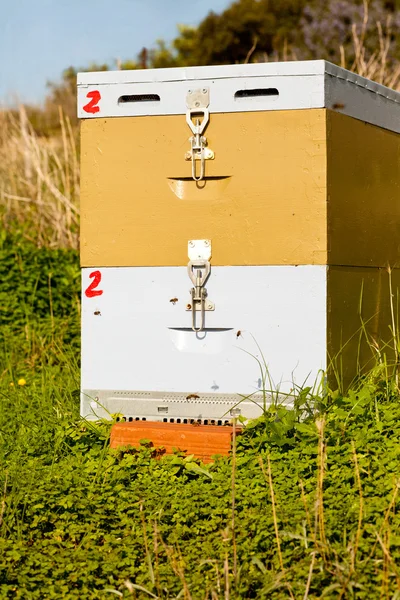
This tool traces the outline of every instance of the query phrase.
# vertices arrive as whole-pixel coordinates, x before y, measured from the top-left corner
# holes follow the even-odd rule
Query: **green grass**
[[[41,250],[7,237],[0,251],[2,334],[0,356],[0,598],[42,599],[147,598],[239,599],[250,598],[325,598],[400,599],[400,526],[399,505],[400,466],[400,403],[395,381],[383,378],[378,367],[345,396],[311,397],[312,390],[303,390],[293,411],[274,406],[261,419],[248,425],[238,440],[234,454],[207,466],[179,455],[156,459],[153,449],[145,445],[138,451],[108,450],[109,423],[87,424],[79,419],[79,273],[76,253]]]

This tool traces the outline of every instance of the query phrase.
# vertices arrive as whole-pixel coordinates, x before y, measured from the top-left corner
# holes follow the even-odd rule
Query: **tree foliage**
[[[324,2],[317,0],[238,0],[220,14],[210,12],[197,28],[180,26],[178,35],[169,47],[163,41],[151,53],[152,67],[169,66],[204,65],[266,61],[272,58],[325,59],[339,63],[343,52],[350,63],[355,58],[354,33],[363,37],[362,41],[370,56],[376,51],[383,40],[388,44],[388,59],[400,58],[400,45],[396,37],[400,24],[400,0],[328,0]]]
[[[400,27],[400,7],[396,8],[396,2],[385,2],[381,0],[374,0],[368,4],[347,0],[329,0],[325,2],[306,6],[300,21],[300,28],[301,34],[299,52],[303,58],[324,58],[333,62],[340,62],[342,51],[349,62],[354,60],[356,49],[354,43],[355,36],[361,40],[369,55],[371,55],[378,50],[381,42],[387,43],[388,59],[400,59],[400,46],[396,36]]]
[[[263,60],[267,56],[275,51],[282,50],[284,46],[292,37],[292,33],[300,19],[306,0],[238,0],[220,14],[211,11],[197,28],[181,27],[179,36],[173,41],[170,56],[171,63],[178,65],[200,65],[241,63],[249,59],[251,54],[253,58]],[[153,58],[154,66],[158,66],[159,53],[156,51]],[[160,53],[165,63],[166,56],[164,45]]]

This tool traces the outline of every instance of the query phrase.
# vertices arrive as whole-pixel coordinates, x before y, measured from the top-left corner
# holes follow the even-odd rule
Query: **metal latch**
[[[186,115],[186,121],[192,132],[193,136],[189,138],[191,145],[191,149],[185,153],[185,160],[192,160],[192,178],[196,181],[200,181],[204,178],[205,172],[205,160],[214,159],[214,153],[211,149],[207,148],[207,139],[203,134],[209,122],[209,88],[200,88],[202,89],[189,90],[186,99],[187,110]],[[200,174],[197,175],[196,161],[200,161]]]
[[[205,312],[215,310],[215,304],[208,299],[205,284],[210,274],[211,270],[210,260],[211,256],[211,240],[192,240],[188,242],[188,255],[189,259],[188,268],[188,274],[194,286],[190,291],[191,295],[191,304],[187,306],[187,310],[192,310],[192,330],[196,332],[204,331],[205,322]],[[200,311],[200,324],[197,326],[196,312]]]

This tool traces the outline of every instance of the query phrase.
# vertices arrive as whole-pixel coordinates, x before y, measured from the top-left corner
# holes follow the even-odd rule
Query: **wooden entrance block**
[[[183,424],[143,421],[121,422],[114,424],[111,430],[110,447],[114,448],[130,446],[139,447],[141,440],[150,440],[154,448],[164,447],[166,454],[171,454],[177,450],[183,451],[188,455],[192,454],[204,462],[211,462],[213,455],[229,455],[231,448],[233,432],[233,426],[227,426]],[[236,429],[236,433],[241,430]]]

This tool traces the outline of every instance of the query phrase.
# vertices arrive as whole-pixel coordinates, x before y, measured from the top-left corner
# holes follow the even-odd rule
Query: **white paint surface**
[[[257,344],[263,352],[274,388],[287,394],[295,385],[313,384],[320,369],[326,368],[326,266],[246,266],[242,267],[212,267],[207,286],[209,298],[215,305],[215,311],[206,313],[206,332],[197,334],[191,330],[191,313],[184,309],[189,301],[191,284],[185,267],[141,267],[99,268],[102,278],[98,288],[104,292],[101,296],[87,298],[83,292],[82,311],[82,389],[84,393],[83,413],[96,394],[105,399],[119,391],[151,392],[164,394],[198,394],[212,400],[214,394],[252,394],[262,389],[260,368],[256,360],[249,353],[262,360]],[[88,275],[97,269],[85,268],[82,272],[82,286],[85,291],[92,281]],[[85,400],[85,392],[92,396]],[[179,298],[175,304],[169,300]],[[194,409],[194,416],[198,415],[198,409]]]
[[[186,113],[186,96],[189,89],[206,87],[210,89],[210,114],[216,113],[323,108],[328,108],[387,129],[400,132],[400,93],[324,61],[293,61],[293,62],[182,68],[86,73],[78,73],[78,117],[85,118],[181,114]],[[277,88],[279,96],[263,96],[248,98],[235,98],[235,92],[242,89]],[[161,101],[118,103],[121,95],[158,94]],[[100,91],[99,112],[92,114],[85,112],[82,107],[88,103],[87,94],[95,90]]]

